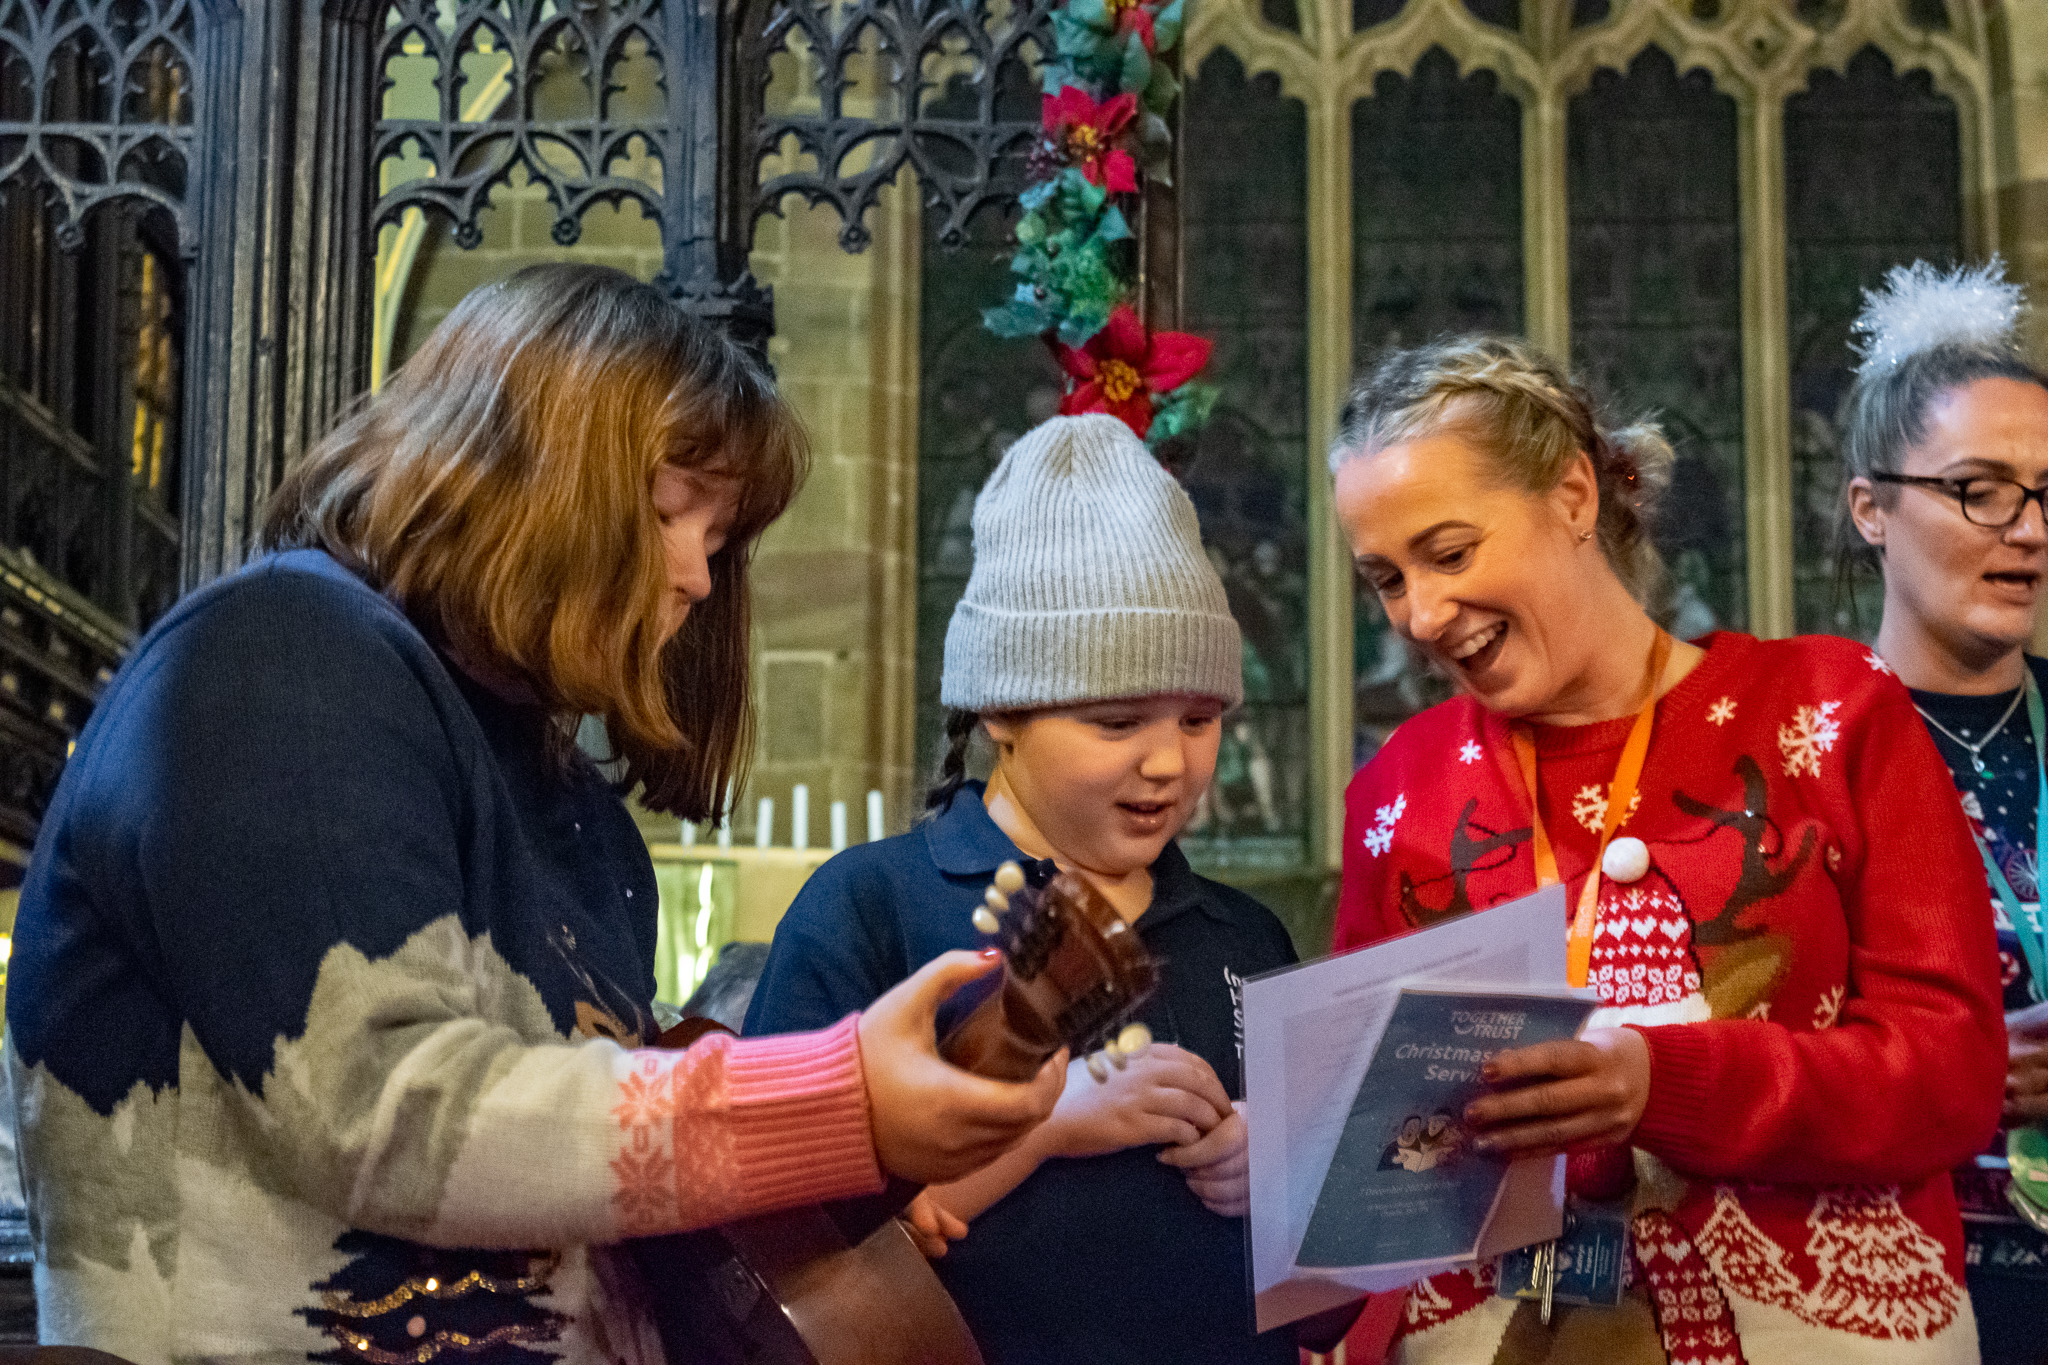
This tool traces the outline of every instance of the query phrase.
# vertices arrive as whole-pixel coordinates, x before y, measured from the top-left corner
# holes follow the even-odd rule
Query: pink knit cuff
[[[1705,1153],[1712,1140],[1712,1101],[1709,1062],[1713,1044],[1702,1029],[1680,1024],[1656,1027],[1629,1025],[1645,1039],[1651,1058],[1649,1098],[1631,1142],[1661,1158],[1675,1169],[1701,1169],[1711,1164]]]
[[[858,1015],[851,1015],[831,1028],[815,1032],[734,1040],[727,1058],[728,1099],[732,1107],[731,1126],[743,1206],[764,1210],[875,1192],[883,1182],[874,1148],[857,1035]]]

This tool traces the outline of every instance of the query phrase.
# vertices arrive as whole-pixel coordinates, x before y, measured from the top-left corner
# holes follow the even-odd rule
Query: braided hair
[[[1675,454],[1659,426],[1646,419],[1616,430],[1604,425],[1589,393],[1563,367],[1517,340],[1467,335],[1388,353],[1355,384],[1342,410],[1330,457],[1331,472],[1350,460],[1429,433],[1450,430],[1473,439],[1507,481],[1538,494],[1556,487],[1581,451],[1593,462],[1600,502],[1596,531],[1603,552],[1630,593],[1647,604],[1659,596],[1665,582],[1662,562],[1649,537],[1657,501],[1669,484]]]
[[[945,729],[947,747],[942,757],[935,783],[929,788],[924,805],[924,817],[929,818],[944,810],[967,779],[967,756],[974,735],[980,725],[981,717],[978,711],[952,708],[946,712]]]

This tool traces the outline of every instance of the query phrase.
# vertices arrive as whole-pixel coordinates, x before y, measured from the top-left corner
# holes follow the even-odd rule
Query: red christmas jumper
[[[1605,1007],[1593,1022],[1639,1026],[1651,1048],[1651,1092],[1638,1132],[1634,1279],[1654,1312],[1664,1355],[1673,1362],[1975,1362],[1975,1325],[1962,1284],[1962,1229],[1947,1172],[1982,1147],[1998,1120],[2005,1053],[1994,944],[1983,909],[1983,873],[1944,767],[1901,686],[1867,648],[1829,636],[1772,641],[1724,632],[1701,640],[1707,656],[1660,701],[1638,799],[1620,832],[1646,841],[1652,869],[1632,886],[1603,881],[1591,971]],[[1349,786],[1337,948],[1354,947],[1527,894],[1535,884],[1528,801],[1506,720],[1459,696],[1404,723]],[[1541,811],[1572,901],[1592,864],[1609,781],[1634,717],[1578,727],[1535,726]],[[1404,1359],[1466,1362],[1523,1357],[1488,1267],[1416,1285],[1404,1314]]]

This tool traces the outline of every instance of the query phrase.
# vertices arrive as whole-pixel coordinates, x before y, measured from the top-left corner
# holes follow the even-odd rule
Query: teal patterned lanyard
[[[2012,924],[2030,970],[2034,993],[2040,998],[2048,998],[2048,928],[2044,928],[2038,909],[2032,917],[2025,913],[2009,882],[1997,864],[1982,836],[1973,833],[1991,885]],[[2044,705],[2031,665],[2022,659],[2023,685],[2036,754],[2037,796],[2035,814],[2037,905],[2039,896],[2038,879],[2048,867],[2048,718],[2044,718]]]

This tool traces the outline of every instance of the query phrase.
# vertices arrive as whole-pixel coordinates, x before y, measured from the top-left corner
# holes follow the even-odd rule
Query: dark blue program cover
[[[1479,1079],[1481,1066],[1494,1053],[1575,1036],[1595,1005],[1590,1000],[1501,993],[1405,989],[1402,993],[1356,1095],[1296,1260],[1304,1268],[1338,1269],[1404,1263],[1470,1255],[1479,1241],[1508,1165],[1504,1159],[1474,1151],[1461,1117],[1467,1104],[1489,1088]]]

